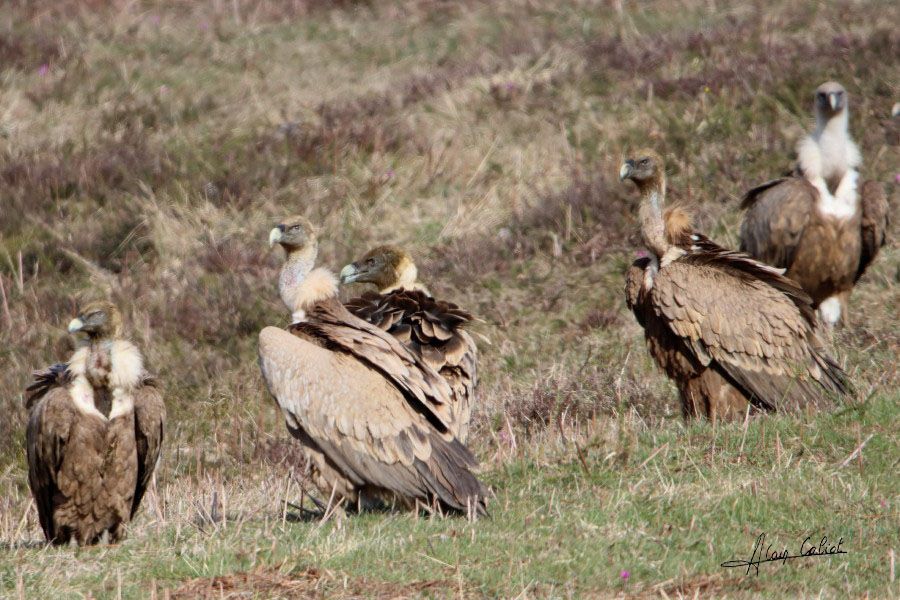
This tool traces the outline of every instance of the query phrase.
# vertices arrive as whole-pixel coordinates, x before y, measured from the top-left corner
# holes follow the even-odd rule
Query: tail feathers
[[[466,513],[473,511],[479,515],[487,515],[486,500],[490,492],[476,477],[471,470],[477,463],[470,451],[456,439],[449,442],[435,435],[432,439],[432,456],[428,462],[416,461],[416,468],[431,493],[444,505],[453,510]]]

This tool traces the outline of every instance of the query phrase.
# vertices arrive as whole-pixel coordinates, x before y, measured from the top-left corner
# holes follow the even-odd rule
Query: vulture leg
[[[120,542],[124,537],[124,527],[122,527],[120,523],[116,523],[114,526],[109,529],[109,536],[108,540],[110,544],[116,544]]]

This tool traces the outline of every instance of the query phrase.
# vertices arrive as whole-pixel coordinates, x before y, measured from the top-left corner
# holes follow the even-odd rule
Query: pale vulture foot
[[[842,309],[842,304],[840,296],[832,296],[820,303],[818,310],[823,324],[828,331],[832,332],[841,319]]]

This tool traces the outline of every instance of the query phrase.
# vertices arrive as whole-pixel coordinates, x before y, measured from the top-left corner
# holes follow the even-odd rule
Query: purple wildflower
[[[40,66],[38,70],[38,74],[43,77],[44,76],[48,75],[50,68],[48,64],[45,63]]]
[[[622,570],[620,574],[620,576],[623,580],[627,581],[628,580],[630,576],[630,572],[627,570]]]

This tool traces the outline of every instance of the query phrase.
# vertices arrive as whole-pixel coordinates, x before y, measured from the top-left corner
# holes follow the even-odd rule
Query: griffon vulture
[[[344,267],[341,272],[341,283],[346,284],[354,282],[375,284],[379,292],[366,292],[344,304],[351,313],[386,331],[398,339],[433,369],[442,375],[454,391],[450,422],[451,431],[461,442],[466,443],[477,381],[477,347],[472,337],[462,328],[473,319],[471,314],[452,303],[436,300],[417,279],[417,267],[408,253],[394,246],[380,246],[369,251],[359,260]]]
[[[29,414],[26,434],[29,481],[43,531],[48,543],[67,544],[73,536],[79,545],[98,543],[105,531],[113,544],[124,537],[124,526],[134,517],[152,476],[160,454],[166,412],[162,397],[154,381],[144,369],[143,358],[136,346],[122,338],[122,319],[115,306],[104,301],[87,305],[69,325],[68,330],[79,337],[77,348],[67,363],[54,365],[34,374],[35,382],[26,389],[26,404]]]
[[[885,243],[888,226],[888,203],[882,187],[877,181],[867,181],[858,189],[858,168],[861,163],[860,152],[848,133],[848,97],[843,87],[834,81],[820,85],[815,94],[816,130],[798,144],[798,163],[794,175],[773,180],[752,189],[744,197],[741,207],[747,209],[741,228],[741,250],[766,263],[781,268],[809,294],[823,321],[830,328],[846,317],[851,289]]]
[[[645,331],[648,348],[655,361],[678,386],[685,418],[703,415],[712,420],[743,416],[749,402],[757,410],[780,411],[822,404],[831,397],[847,393],[843,371],[826,352],[815,331],[816,319],[808,297],[793,281],[781,275],[781,271],[724,248],[692,230],[690,219],[680,208],[664,210],[666,186],[663,161],[653,150],[643,150],[622,165],[619,178],[632,180],[641,192],[640,217],[642,236],[651,256],[635,261],[626,274],[626,301]]]
[[[286,330],[267,326],[259,336],[259,364],[269,390],[281,408],[289,431],[299,440],[313,466],[314,482],[326,496],[359,504],[395,500],[407,506],[436,501],[446,508],[469,513],[484,513],[487,491],[471,472],[477,463],[473,455],[451,432],[453,389],[439,374],[392,335],[350,313],[337,297],[337,279],[328,269],[314,267],[317,254],[317,237],[314,229],[304,217],[290,217],[271,231],[270,244],[280,243],[287,255],[279,280],[279,292],[296,321]]]

